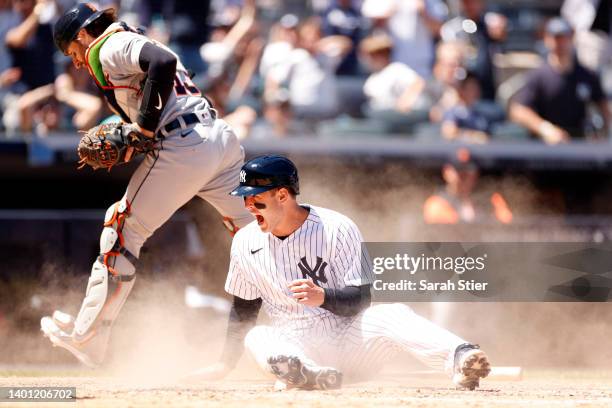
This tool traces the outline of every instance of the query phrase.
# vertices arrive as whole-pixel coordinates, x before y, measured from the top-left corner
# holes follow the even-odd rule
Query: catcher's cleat
[[[454,363],[454,369],[453,382],[460,387],[472,390],[479,386],[480,379],[485,377],[490,373],[491,369],[490,363],[485,353],[479,349],[479,345],[467,344],[463,344],[458,346],[455,352]]]
[[[98,352],[94,352],[101,336],[97,336],[93,333],[82,341],[77,341],[74,337],[63,330],[57,325],[55,319],[56,317],[55,312],[53,317],[46,316],[41,319],[41,330],[46,338],[47,336],[54,346],[61,347],[67,350],[75,356],[80,361],[89,367],[94,368],[98,367],[102,362],[104,358],[104,352],[106,347],[97,347]]]
[[[72,315],[56,310],[52,316],[53,321],[57,327],[66,333],[72,333],[74,329],[74,325],[75,319]]]
[[[342,383],[342,373],[334,368],[328,367],[322,367],[304,364],[298,357],[281,355],[268,358],[268,363],[273,373],[281,381],[287,385],[287,388],[298,388],[311,390],[316,389],[320,390],[339,389]]]

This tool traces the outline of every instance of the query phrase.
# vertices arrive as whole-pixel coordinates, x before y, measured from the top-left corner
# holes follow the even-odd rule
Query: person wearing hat
[[[443,189],[429,197],[424,203],[423,212],[425,222],[429,224],[458,224],[492,220],[504,224],[508,224],[512,222],[513,215],[506,201],[499,192],[495,192],[489,196],[484,196],[475,192],[479,174],[478,167],[467,148],[462,148],[457,150],[446,164],[442,167],[442,174],[445,184]]]
[[[585,138],[588,125],[587,108],[589,103],[595,103],[604,122],[602,132],[608,134],[610,115],[606,99],[598,75],[582,66],[575,57],[573,42],[573,31],[567,20],[557,17],[550,20],[546,26],[544,42],[549,52],[542,65],[530,73],[525,85],[511,102],[509,114],[513,121],[525,127],[547,144],[567,143],[571,139]]]
[[[415,121],[427,119],[427,113],[419,111],[419,97],[426,85],[425,80],[406,64],[392,61],[393,43],[392,39],[384,34],[377,34],[364,39],[360,45],[361,55],[367,66],[372,72],[364,84],[363,90],[367,98],[366,116],[383,120],[397,126],[404,124],[410,124]]]

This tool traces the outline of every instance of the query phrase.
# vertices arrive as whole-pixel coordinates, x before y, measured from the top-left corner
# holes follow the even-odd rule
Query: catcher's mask
[[[293,163],[285,157],[278,155],[268,155],[256,157],[244,164],[241,169],[239,184],[230,194],[234,196],[249,196],[258,194],[279,187],[285,187],[291,190],[295,195],[299,194],[299,182],[297,169]]]
[[[79,31],[104,14],[114,14],[114,9],[112,8],[101,10],[96,9],[96,7],[89,3],[79,3],[61,16],[54,26],[53,31],[53,37],[56,45],[64,54],[70,42],[75,39]]]

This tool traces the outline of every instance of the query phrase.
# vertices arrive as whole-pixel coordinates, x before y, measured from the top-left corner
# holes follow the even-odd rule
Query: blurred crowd
[[[612,93],[611,2],[603,0],[548,0],[544,2],[465,0],[167,0],[97,1],[97,7],[116,7],[122,20],[135,27],[143,27],[148,36],[169,45],[194,74],[194,83],[210,98],[221,115],[232,124],[241,138],[269,138],[311,134],[397,134],[416,139],[444,139],[483,144],[496,139],[536,139],[548,144],[564,143],[574,139],[607,140],[609,131],[609,97]],[[78,71],[53,45],[52,25],[63,12],[76,3],[72,0],[0,0],[0,96],[1,130],[4,137],[34,133],[38,135],[88,128],[112,115],[85,70]]]

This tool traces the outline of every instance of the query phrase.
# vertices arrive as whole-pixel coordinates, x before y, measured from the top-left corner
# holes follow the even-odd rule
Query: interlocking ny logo
[[[239,176],[239,182],[241,183],[245,183],[246,181],[246,172],[243,170],[241,170]]]
[[[325,276],[325,269],[328,265],[321,257],[317,257],[317,262],[314,268],[310,267],[307,262],[306,257],[302,257],[301,261],[298,265],[302,273],[304,279],[309,277],[312,279],[315,285],[319,285],[319,282],[327,283],[327,279]]]

